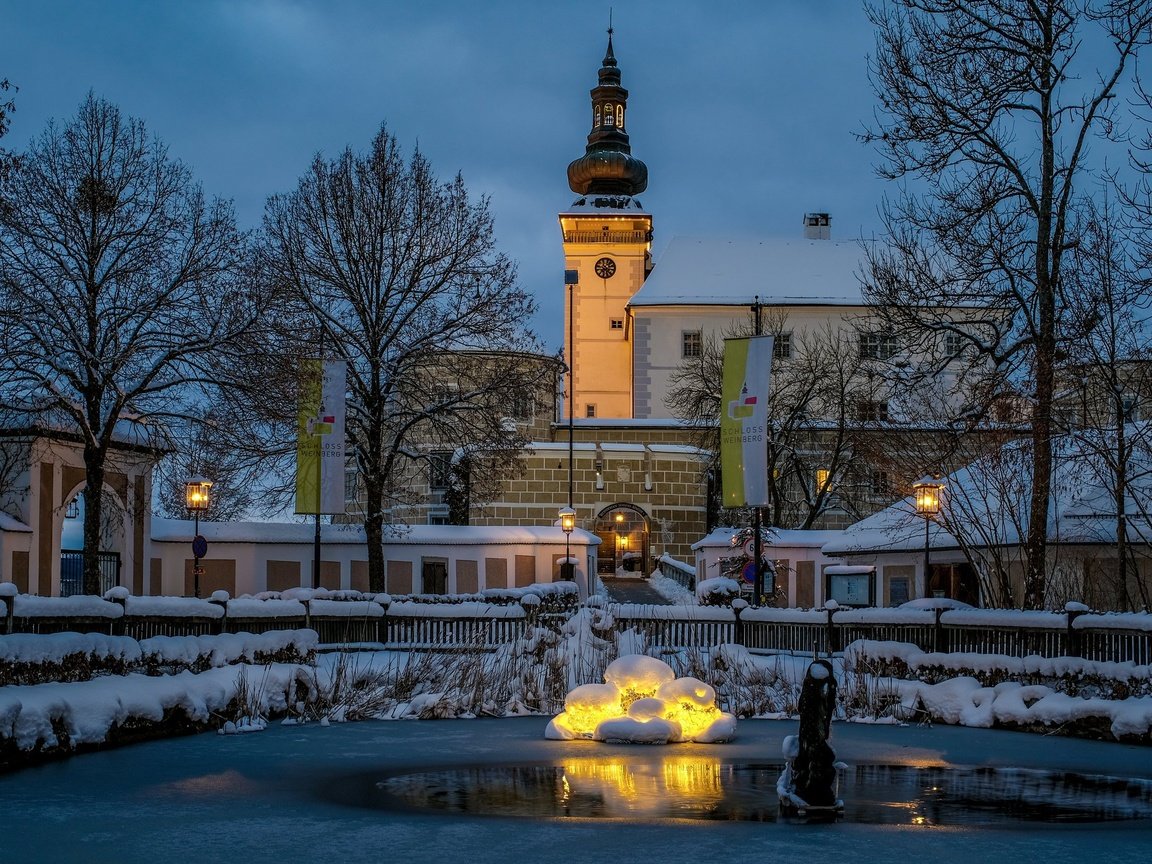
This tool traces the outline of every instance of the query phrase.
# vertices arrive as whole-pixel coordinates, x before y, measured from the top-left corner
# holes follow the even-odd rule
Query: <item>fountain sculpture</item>
[[[800,726],[798,735],[785,738],[783,745],[784,755],[788,761],[776,787],[784,813],[811,818],[823,815],[834,816],[843,812],[843,802],[838,799],[838,778],[835,752],[828,743],[831,722],[836,702],[836,685],[831,662],[817,658],[808,666],[799,701]]]

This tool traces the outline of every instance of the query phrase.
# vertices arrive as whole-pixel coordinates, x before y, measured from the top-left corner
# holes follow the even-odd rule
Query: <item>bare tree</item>
[[[265,214],[266,259],[279,280],[291,293],[294,305],[286,320],[307,323],[311,344],[298,345],[299,351],[315,354],[322,340],[323,352],[348,361],[347,437],[361,483],[372,590],[384,590],[383,527],[388,507],[406,496],[414,463],[430,461],[433,450],[466,448],[487,452],[517,450],[524,442],[506,418],[506,407],[541,374],[553,375],[550,366],[525,362],[537,344],[524,326],[535,304],[517,283],[514,264],[496,250],[489,201],[470,197],[460,176],[442,183],[419,151],[406,162],[395,139],[382,127],[364,155],[348,149],[330,161],[318,156],[293,192],[269,199]]]
[[[0,139],[8,132],[10,122],[9,118],[15,109],[14,100],[0,98]],[[0,147],[0,184],[4,180],[11,162],[11,157],[4,149]],[[16,88],[6,79],[0,79],[0,95]],[[2,189],[0,189],[0,197],[2,197]]]
[[[1108,201],[1088,209],[1083,242],[1073,251],[1067,292],[1072,313],[1083,322],[1084,337],[1076,341],[1061,378],[1068,390],[1063,399],[1070,430],[1077,435],[1092,481],[1109,494],[1113,532],[1101,540],[1115,542],[1116,562],[1114,584],[1096,586],[1095,596],[1111,608],[1148,608],[1152,603],[1147,583],[1139,578],[1139,559],[1147,559],[1150,546],[1147,477],[1152,468],[1152,428],[1140,421],[1140,411],[1152,403],[1152,359],[1143,325],[1152,301],[1147,250],[1132,240],[1147,236],[1133,225],[1124,223]]]
[[[143,122],[122,116],[117,107],[90,94],[67,125],[52,124],[18,159],[7,182],[4,207],[0,211],[0,365],[4,400],[44,417],[49,427],[64,422],[81,436],[85,468],[84,591],[98,591],[100,528],[105,508],[105,467],[111,446],[127,424],[149,433],[151,445],[163,444],[163,428],[173,418],[194,414],[195,388],[209,386],[215,379],[213,363],[259,314],[259,297],[243,272],[246,240],[236,227],[230,203],[207,200],[184,165],[170,158],[161,142],[147,135]]]
[[[791,334],[789,356],[774,360],[768,408],[770,431],[767,459],[769,506],[764,516],[769,526],[811,528],[834,504],[855,512],[847,482],[852,452],[857,436],[856,406],[863,398],[864,379],[858,374],[859,363],[850,329],[827,324],[821,328]],[[719,426],[724,338],[751,336],[754,328],[750,321],[707,336],[699,356],[687,358],[670,377],[670,389],[666,404],[671,412],[694,426],[697,446],[713,454],[707,470],[719,471]],[[787,316],[780,310],[766,310],[761,329],[779,336],[787,331]],[[743,514],[735,514],[738,521],[744,524]]]
[[[890,243],[873,251],[865,294],[898,334],[926,356],[952,353],[944,344],[961,344],[988,361],[986,368],[1001,382],[1014,382],[1027,397],[1032,436],[1029,523],[1024,542],[1027,563],[1022,603],[1031,609],[1045,606],[1046,535],[1052,467],[1053,404],[1058,360],[1081,331],[1068,313],[1063,289],[1068,251],[1079,243],[1088,141],[1114,133],[1116,94],[1129,64],[1149,38],[1152,4],[1135,0],[1097,2],[1014,0],[892,0],[867,7],[877,31],[877,48],[869,73],[882,107],[874,128],[861,135],[882,152],[881,177],[918,180],[919,195],[905,191],[883,211]],[[1094,69],[1081,45],[1086,37],[1104,43],[1102,66]]]
[[[187,480],[193,477],[204,477],[212,481],[210,506],[199,515],[202,521],[236,521],[255,511],[262,511],[263,497],[267,489],[264,459],[251,459],[245,450],[234,446],[236,436],[222,429],[221,415],[209,410],[187,418],[180,418],[171,423],[166,439],[170,450],[155,468],[153,484],[156,509],[159,514],[176,519],[187,518],[185,493]]]

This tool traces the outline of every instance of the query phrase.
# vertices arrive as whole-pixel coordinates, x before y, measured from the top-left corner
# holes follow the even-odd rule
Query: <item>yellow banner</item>
[[[297,446],[296,513],[331,514],[345,512],[344,480],[345,470],[345,405],[346,365],[344,361],[307,358],[299,362],[299,400]]]
[[[772,336],[725,339],[722,383],[720,427],[721,439],[721,465],[724,507],[768,506],[767,461],[767,415],[772,353],[774,341]]]

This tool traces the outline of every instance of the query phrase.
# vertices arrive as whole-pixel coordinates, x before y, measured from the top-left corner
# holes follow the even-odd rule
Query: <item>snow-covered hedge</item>
[[[1006,682],[1015,682],[1024,685],[1042,685],[1054,691],[1081,698],[1125,699],[1131,697],[1152,697],[1152,667],[1126,662],[1102,662],[1073,657],[1046,658],[1036,655],[1022,657],[994,654],[964,653],[927,653],[911,643],[859,640],[848,645],[844,652],[844,667],[885,677],[920,681],[931,686],[956,677],[971,677],[985,687],[996,687]]]
[[[85,681],[99,675],[121,675],[131,671],[139,671],[142,657],[140,643],[128,637],[99,634],[58,633],[54,634],[16,634],[0,636],[0,685]]]
[[[264,665],[268,663],[314,663],[318,636],[313,630],[292,630],[253,634],[248,633],[173,637],[159,636],[139,641],[129,637],[73,633],[39,634],[13,634],[0,637],[0,685],[23,685],[85,681],[102,676],[138,673],[150,675],[173,674],[184,671],[197,672],[242,662]]]

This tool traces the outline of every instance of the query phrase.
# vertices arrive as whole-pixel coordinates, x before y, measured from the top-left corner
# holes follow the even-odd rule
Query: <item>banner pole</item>
[[[312,581],[313,590],[319,589],[320,585],[321,553],[321,533],[320,514],[323,495],[323,459],[321,451],[321,457],[317,461],[317,484],[316,507],[314,530]],[[321,321],[318,336],[318,352],[321,381],[321,387],[323,387],[324,366],[324,327]]]
[[[762,518],[761,506],[754,506],[753,519],[754,543],[754,565],[753,606],[757,607],[761,605],[761,600],[763,593],[762,544],[761,532]],[[761,307],[757,294],[753,302],[754,324],[754,333],[757,337],[762,335],[762,328]]]

